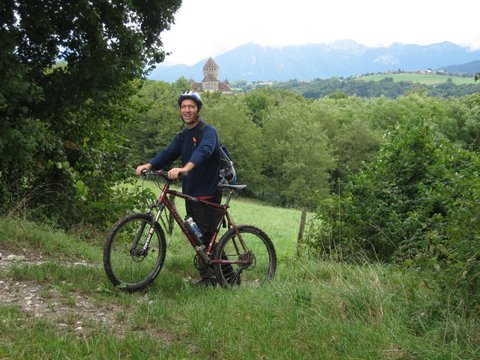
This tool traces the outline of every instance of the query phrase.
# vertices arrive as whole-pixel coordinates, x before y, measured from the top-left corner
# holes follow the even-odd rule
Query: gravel
[[[124,333],[125,324],[117,320],[117,314],[126,310],[120,306],[99,304],[86,295],[79,292],[63,292],[52,284],[26,280],[16,280],[8,277],[8,269],[13,266],[32,265],[40,265],[48,260],[43,257],[25,252],[21,254],[6,253],[5,250],[0,250],[0,303],[4,306],[15,306],[29,317],[46,319],[63,330],[69,329],[80,335],[85,335],[86,330],[95,328],[100,325],[104,325],[114,329],[120,334]],[[67,265],[74,266],[97,266],[84,262],[76,262]]]

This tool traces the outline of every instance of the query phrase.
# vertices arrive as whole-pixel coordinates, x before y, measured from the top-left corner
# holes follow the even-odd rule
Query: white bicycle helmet
[[[180,106],[183,101],[187,99],[193,100],[196,104],[199,111],[200,110],[203,104],[202,100],[199,94],[195,92],[191,91],[185,91],[179,96],[178,101],[178,105]]]

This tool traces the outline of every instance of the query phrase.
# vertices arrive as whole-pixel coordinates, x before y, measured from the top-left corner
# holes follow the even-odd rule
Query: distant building
[[[223,82],[219,81],[219,67],[215,61],[210,57],[207,61],[203,67],[204,78],[202,82],[191,82],[191,86],[194,91],[220,91],[226,94],[232,94],[232,92],[228,80],[226,80]]]

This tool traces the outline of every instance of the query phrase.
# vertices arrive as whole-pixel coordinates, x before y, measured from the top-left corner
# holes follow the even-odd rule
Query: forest
[[[232,97],[215,92],[201,94],[205,104],[201,114],[207,122],[214,125],[233,157],[240,183],[248,184],[247,196],[276,206],[305,208],[316,213],[319,221],[308,230],[308,252],[312,257],[349,262],[381,262],[424,273],[432,288],[438,290],[438,303],[462,307],[473,317],[480,309],[480,200],[480,93],[476,92],[440,98],[417,87],[394,97],[382,91],[364,96],[359,90],[354,95],[338,86],[335,91],[302,95],[288,89],[262,88]],[[80,2],[63,2],[62,12],[52,11],[46,4],[26,1],[8,2],[2,15],[0,62],[2,81],[0,92],[0,212],[1,216],[20,216],[66,229],[82,225],[108,229],[119,216],[140,202],[145,195],[126,185],[135,182],[133,166],[147,160],[169,142],[182,127],[176,101],[179,93],[189,88],[188,80],[180,79],[173,84],[145,79],[145,68],[164,59],[159,33],[168,27],[181,1],[165,1],[133,2],[118,7]]]

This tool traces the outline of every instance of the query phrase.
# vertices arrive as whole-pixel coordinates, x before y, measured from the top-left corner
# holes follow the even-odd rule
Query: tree
[[[78,200],[88,197],[94,202],[100,200],[115,176],[105,176],[103,171],[116,171],[112,163],[119,160],[115,154],[117,141],[114,130],[127,120],[131,113],[125,101],[133,91],[132,81],[143,76],[152,64],[163,61],[164,55],[160,35],[174,20],[173,16],[181,4],[181,0],[146,0],[80,1],[58,0],[33,1],[25,0],[7,0],[2,2],[0,16],[0,116],[3,125],[0,137],[0,202],[5,210],[20,198],[26,198],[35,189],[42,189],[43,196],[37,197],[36,203],[57,212],[59,217],[78,216]],[[58,207],[60,201],[65,207]]]
[[[440,136],[436,125],[419,115],[406,120],[387,136],[381,147],[378,158],[364,171],[353,176],[341,196],[333,196],[321,202],[319,208],[320,221],[316,234],[312,234],[311,243],[320,253],[348,261],[359,259],[395,263],[410,270],[423,272],[423,278],[440,289],[441,301],[450,301],[456,305],[465,305],[467,311],[474,313],[480,309],[480,296],[478,292],[480,267],[480,245],[478,241],[480,230],[480,182],[477,177],[480,172],[480,157],[476,152],[463,149]]]
[[[335,165],[330,143],[325,131],[322,126],[322,119],[317,117],[312,104],[305,100],[301,101],[285,101],[275,108],[266,116],[263,132],[263,141],[265,149],[265,163],[262,168],[268,181],[265,187],[268,200],[284,206],[304,206],[313,207],[317,201],[317,195],[327,195],[329,190],[329,171],[333,169]]]
[[[221,96],[213,101],[211,100],[213,93],[208,96],[204,96],[205,105],[202,109],[203,115],[208,123],[210,123],[217,128],[221,142],[228,148],[234,162],[237,173],[238,181],[248,185],[247,191],[250,195],[259,193],[265,179],[260,174],[264,156],[264,149],[262,145],[262,139],[261,130],[247,115],[248,111],[241,97]]]
[[[274,100],[272,96],[267,94],[264,90],[255,90],[244,96],[244,101],[246,105],[248,110],[248,114],[251,118],[253,122],[259,126],[263,126],[263,120],[270,107],[274,105]]]
[[[335,153],[338,158],[338,170],[341,172],[348,172],[355,173],[363,168],[374,159],[378,152],[381,140],[381,134],[372,130],[365,121],[355,119],[351,123],[344,126],[339,130],[334,140],[335,146]]]
[[[178,133],[183,124],[179,115],[177,101],[179,94],[190,86],[184,79],[181,79],[174,84],[158,81],[148,80],[144,81],[143,85],[139,92],[133,96],[134,101],[139,104],[140,111],[133,115],[134,120],[126,125],[125,130],[125,146],[128,151],[128,160],[131,165],[149,160],[154,154],[168,145],[176,133]]]

